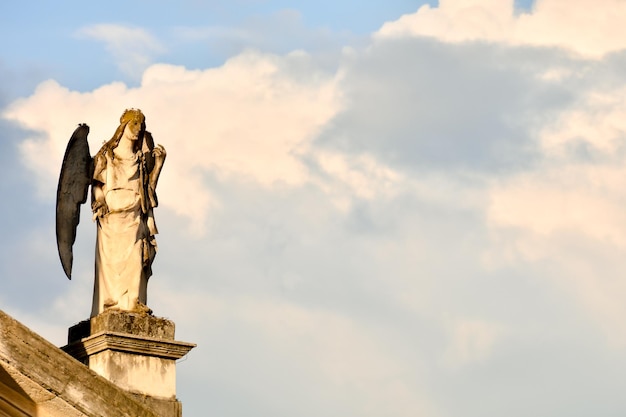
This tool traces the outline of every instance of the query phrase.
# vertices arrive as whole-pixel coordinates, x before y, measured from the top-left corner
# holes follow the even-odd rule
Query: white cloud
[[[547,169],[531,175],[527,175],[508,181],[492,190],[492,199],[489,211],[489,220],[499,227],[520,228],[541,236],[548,236],[554,233],[569,231],[583,234],[592,239],[605,240],[626,248],[626,240],[622,232],[626,226],[626,215],[623,209],[624,197],[620,194],[626,183],[624,179],[626,172],[624,168],[607,168],[572,165],[558,169]]]
[[[325,190],[337,207],[344,211],[350,210],[352,201],[355,197],[369,200],[393,196],[399,192],[401,187],[406,186],[406,179],[398,172],[382,164],[370,155],[364,154],[353,156],[321,150],[315,152],[313,157],[326,177],[331,177],[332,181],[319,178],[314,180],[321,189]]]
[[[372,54],[395,43],[408,46],[407,39],[429,39],[442,50],[466,55],[460,74],[474,74],[470,61],[487,62],[495,60],[484,69],[499,68],[485,85],[485,94],[472,94],[471,102],[479,109],[487,109],[491,97],[506,86],[499,77],[509,68],[514,68],[511,81],[518,86],[526,80],[528,95],[511,89],[503,102],[507,107],[519,97],[522,106],[507,109],[507,122],[512,122],[521,134],[512,141],[520,148],[508,150],[515,153],[524,149],[523,141],[532,146],[535,161],[503,176],[484,176],[485,205],[483,209],[489,234],[481,259],[485,268],[494,271],[504,268],[523,270],[529,268],[550,278],[552,283],[575,298],[587,315],[593,318],[613,346],[624,346],[624,338],[619,337],[619,321],[626,319],[626,310],[620,307],[626,291],[617,278],[617,271],[623,264],[609,255],[626,248],[624,206],[626,133],[623,77],[618,75],[620,54],[609,55],[626,49],[623,20],[626,16],[626,3],[614,0],[592,1],[537,0],[529,13],[516,14],[512,1],[478,0],[442,0],[437,7],[423,6],[416,12],[387,23],[375,34]],[[446,67],[447,82],[440,83],[441,94],[448,94],[447,86],[454,92],[447,101],[452,108],[475,84],[465,76],[465,84],[456,84],[456,72]],[[493,106],[485,132],[495,131],[497,117],[503,114],[504,106]],[[542,55],[537,47],[559,48],[573,53],[568,60],[561,54]],[[474,146],[480,146],[481,131],[471,132],[464,120],[465,138],[474,140]],[[461,115],[446,113],[446,117],[457,125],[464,115],[462,110]],[[499,132],[493,143],[502,145],[506,136]],[[417,137],[421,126],[416,124],[413,136]],[[431,60],[432,56],[421,55],[422,61]],[[481,68],[478,80],[487,75]],[[476,111],[470,103],[467,112]]]
[[[587,145],[591,151],[604,155],[616,155],[626,142],[626,102],[624,98],[626,91],[626,87],[620,85],[616,86],[609,82],[610,88],[596,88],[585,94],[581,94],[576,105],[562,112],[556,120],[546,126],[541,133],[541,145],[548,156],[566,158],[572,156],[567,154],[574,146]]]
[[[620,0],[536,0],[530,13],[514,14],[514,0],[441,0],[438,7],[422,6],[416,13],[405,15],[396,21],[385,23],[375,35],[377,38],[412,36],[425,36],[434,37],[445,42],[457,42],[478,41],[501,42],[513,45],[527,45],[565,48],[585,56],[598,58],[607,53],[626,48],[626,29],[623,24],[626,13],[626,4]]]
[[[439,414],[430,400],[417,392],[414,379],[406,368],[415,366],[393,355],[395,348],[380,338],[374,326],[333,311],[316,308],[308,308],[279,299],[239,296],[193,296],[170,289],[164,304],[171,313],[185,318],[185,325],[199,330],[189,332],[202,339],[196,341],[211,351],[213,372],[219,372],[221,384],[228,385],[236,381],[241,392],[256,391],[270,407],[290,409],[308,406],[300,410],[301,416],[312,416],[339,411],[362,416],[379,416],[386,413],[396,416],[413,416],[424,413],[435,416]],[[219,356],[225,354],[221,349],[229,349],[236,358],[237,366],[222,361]],[[186,306],[197,306],[191,315]]]
[[[486,359],[490,355],[501,332],[500,326],[498,324],[486,322],[482,320],[466,318],[462,318],[454,320],[450,320],[448,324],[449,332],[449,344],[444,354],[444,361],[450,367],[455,368]]]
[[[84,27],[77,31],[77,36],[89,38],[99,41],[104,42],[107,51],[112,55],[121,71],[127,75],[138,78],[141,74],[153,61],[154,56],[159,54],[165,52],[165,48],[156,38],[143,28],[133,27],[117,24],[97,24]]]
[[[613,347],[623,347],[626,343],[619,329],[626,316],[621,300],[626,296],[626,286],[622,284],[619,269],[626,267],[616,253],[622,252],[626,246],[623,232],[626,228],[626,217],[624,213],[626,181],[626,147],[626,134],[624,92],[624,80],[613,77],[612,61],[607,59],[592,71],[584,67],[574,77],[576,87],[571,90],[576,98],[553,118],[546,119],[542,127],[537,130],[537,144],[542,160],[530,169],[507,178],[495,180],[490,190],[490,201],[486,211],[488,224],[493,233],[493,245],[485,254],[486,265],[556,264],[559,272],[550,275],[559,287],[572,294],[602,329],[604,335]],[[557,77],[564,82],[571,76]]]

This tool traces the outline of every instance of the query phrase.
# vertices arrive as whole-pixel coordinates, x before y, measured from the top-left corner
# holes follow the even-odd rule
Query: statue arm
[[[152,155],[154,156],[154,166],[149,176],[149,185],[152,190],[156,190],[157,183],[166,157],[166,151],[162,145],[156,145],[152,151]]]

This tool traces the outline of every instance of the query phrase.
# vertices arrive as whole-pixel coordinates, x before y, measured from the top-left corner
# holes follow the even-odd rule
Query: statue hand
[[[166,157],[166,152],[163,146],[159,144],[153,148],[152,153],[155,159],[155,163],[160,166],[161,165],[162,165]]]
[[[92,203],[93,218],[94,222],[97,218],[104,216],[108,211],[108,208],[105,202],[100,200],[96,200]]]

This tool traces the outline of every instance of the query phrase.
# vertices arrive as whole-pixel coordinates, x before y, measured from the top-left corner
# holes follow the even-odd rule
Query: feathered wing
[[[58,250],[63,269],[70,280],[73,261],[72,247],[76,237],[76,231],[80,218],[80,207],[87,199],[88,188],[91,183],[93,172],[93,164],[87,139],[89,128],[86,124],[80,124],[76,129],[70,139],[63,159],[57,192],[56,217],[56,233]]]

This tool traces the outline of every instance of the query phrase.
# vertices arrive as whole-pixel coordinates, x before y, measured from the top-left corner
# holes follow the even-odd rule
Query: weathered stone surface
[[[173,340],[175,336],[175,326],[174,322],[166,319],[157,317],[144,313],[137,313],[112,309],[109,309],[102,313],[88,320],[83,321],[70,328],[68,334],[68,344],[78,341],[101,332],[123,333],[160,339],[164,339]]]
[[[177,360],[187,354],[195,345],[195,344],[170,340],[164,340],[121,333],[107,332],[100,332],[91,336],[72,343],[62,348],[66,352],[83,363],[88,364],[86,359],[103,351],[109,350],[163,358]]]
[[[182,403],[175,399],[167,399],[157,398],[149,396],[138,394],[133,394],[134,398],[143,403],[147,405],[152,409],[160,416],[164,417],[169,416],[182,416]]]
[[[175,361],[152,356],[135,354],[107,349],[89,357],[89,367],[93,370],[118,386],[131,392],[156,397],[168,399],[176,399],[176,367]]]
[[[115,310],[108,310],[103,313],[70,328],[68,339],[70,343],[62,349],[85,364],[94,371],[153,407],[158,407],[159,413],[162,417],[177,417],[181,415],[181,405],[176,399],[176,361],[188,353],[196,344],[173,340],[175,327],[172,321],[146,314]]]
[[[144,403],[86,367],[0,310],[0,407],[0,411],[10,416],[89,417],[138,417],[161,417],[165,415],[156,412]]]
[[[26,416],[35,415],[37,410],[37,404],[28,394],[23,388],[12,376],[7,370],[0,366],[0,415],[17,416]]]

